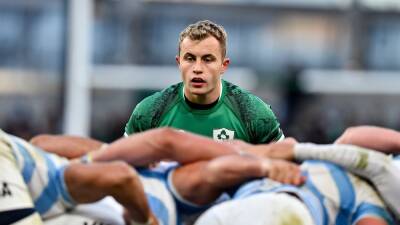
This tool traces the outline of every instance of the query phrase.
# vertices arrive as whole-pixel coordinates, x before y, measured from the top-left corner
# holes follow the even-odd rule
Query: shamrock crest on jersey
[[[224,128],[220,129],[214,129],[213,132],[213,139],[218,141],[233,140],[234,138],[234,131]]]

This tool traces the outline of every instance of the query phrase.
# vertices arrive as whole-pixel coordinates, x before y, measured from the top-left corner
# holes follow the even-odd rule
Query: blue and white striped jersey
[[[64,180],[64,171],[68,164],[68,160],[62,157],[44,151],[36,147],[17,137],[7,134],[0,130],[0,170],[0,182],[6,181],[12,185],[12,188],[20,189],[24,191],[24,202],[10,207],[0,207],[0,212],[18,208],[34,208],[44,220],[51,218],[66,212],[67,209],[77,206],[69,195]],[[176,225],[181,223],[181,218],[206,209],[189,203],[179,196],[172,184],[171,179],[172,174],[177,165],[171,165],[164,168],[159,168],[152,170],[142,169],[138,169],[151,209],[162,225]],[[12,167],[13,173],[8,172],[10,167]],[[4,167],[8,169],[1,169]]]
[[[342,168],[333,164],[321,161],[306,161],[301,166],[307,178],[305,184],[299,187],[288,185],[284,185],[266,178],[249,182],[241,186],[235,193],[233,198],[242,198],[259,193],[272,192],[284,192],[293,193],[301,199],[310,211],[316,225],[342,225],[353,224],[363,217],[371,215],[386,220],[388,224],[393,224],[393,220],[388,212],[379,196],[369,184],[360,178],[344,171]]]
[[[35,210],[45,219],[65,212],[66,208],[70,207],[74,204],[66,189],[63,176],[65,167],[68,163],[68,160],[53,154],[47,153],[42,150],[37,148],[23,140],[17,137],[7,134],[0,130],[0,142],[8,146],[13,156],[8,158],[2,157],[0,160],[5,160],[12,161],[19,173],[22,175],[23,181],[26,185],[33,202]],[[15,184],[21,181],[14,175],[12,177],[2,173],[0,176],[8,182]]]
[[[209,206],[202,207],[193,204],[187,201],[180,196],[175,189],[172,183],[172,175],[175,168],[179,165],[175,164],[170,165],[160,168],[160,167],[151,170],[147,169],[138,169],[143,186],[151,209],[154,214],[159,220],[159,225],[173,225],[182,224],[182,220],[206,210]]]
[[[148,201],[151,210],[158,219],[160,225],[174,225],[178,224],[177,210],[176,205],[174,199],[169,190],[167,183],[166,175],[165,173],[150,171],[152,170],[140,170],[139,173]]]
[[[398,156],[393,157],[393,162],[397,167],[400,171],[400,155],[396,155]]]

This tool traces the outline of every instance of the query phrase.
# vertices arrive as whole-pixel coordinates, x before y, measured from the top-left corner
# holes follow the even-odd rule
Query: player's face
[[[229,59],[222,57],[221,47],[217,39],[211,36],[203,40],[191,40],[190,38],[186,38],[181,42],[180,53],[176,58],[185,88],[185,96],[192,102],[203,104],[208,104],[217,100],[220,94],[221,84],[221,77],[229,65]]]

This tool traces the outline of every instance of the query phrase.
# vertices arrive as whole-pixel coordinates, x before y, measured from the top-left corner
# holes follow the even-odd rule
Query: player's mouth
[[[200,78],[196,77],[198,78],[193,78],[191,79],[191,83],[193,87],[201,87],[206,84],[206,81],[201,78]]]

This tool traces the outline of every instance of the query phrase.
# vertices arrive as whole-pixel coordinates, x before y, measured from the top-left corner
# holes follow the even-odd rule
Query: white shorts
[[[262,194],[257,194],[244,198],[225,202],[215,206],[208,210],[196,221],[195,225],[241,225],[245,224],[260,225],[276,225],[293,224],[314,225],[311,215],[305,205],[298,199],[286,193],[260,193]]]

